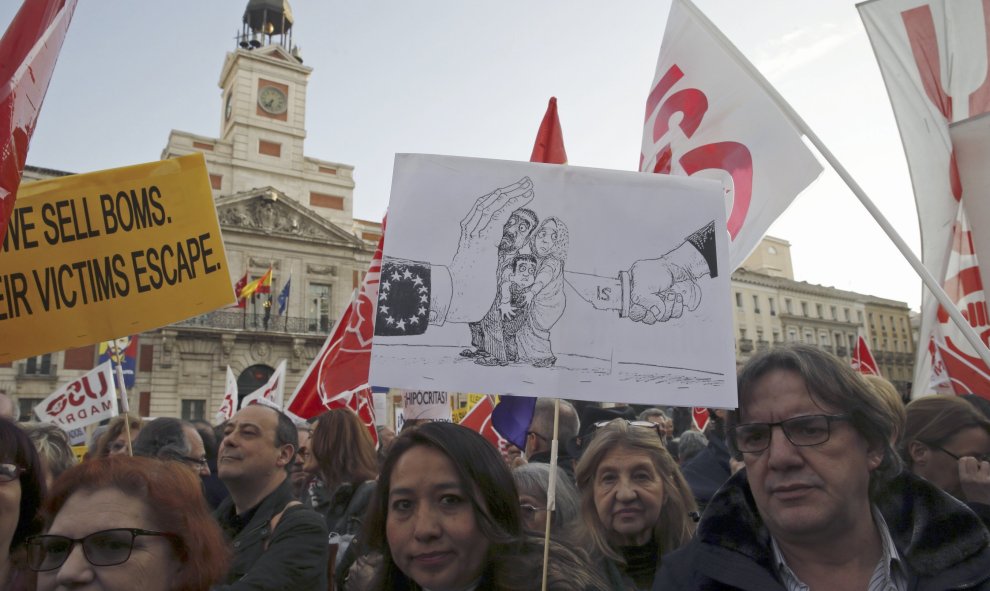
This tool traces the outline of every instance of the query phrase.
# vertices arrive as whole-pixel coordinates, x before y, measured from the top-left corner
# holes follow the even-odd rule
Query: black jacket
[[[700,452],[680,468],[694,496],[699,508],[702,512],[718,490],[731,476],[730,465],[730,454],[724,439],[716,435],[712,435],[706,448]]]
[[[905,472],[893,479],[877,497],[875,503],[885,520],[895,545],[908,570],[909,588],[913,591],[946,591],[958,589],[990,590],[990,535],[979,519],[960,502],[919,477]],[[746,478],[744,469],[729,480],[711,501],[697,531],[696,538],[686,546],[665,557],[653,590],[702,590],[785,591],[774,570],[770,536],[759,515]]]
[[[300,505],[285,508],[294,498],[288,477],[280,486],[261,502],[248,524],[236,535],[231,536],[236,510],[231,498],[224,500],[214,514],[231,543],[234,553],[231,567],[224,585],[215,586],[213,591],[280,591],[325,591],[327,586],[328,532],[322,515]],[[284,511],[274,530],[270,532],[272,518]]]

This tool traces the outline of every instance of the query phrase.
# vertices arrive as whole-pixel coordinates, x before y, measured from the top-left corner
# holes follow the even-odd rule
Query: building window
[[[760,314],[759,300],[758,295],[753,295],[754,312],[758,314],[759,312]]]
[[[846,322],[850,322],[850,311],[848,308],[844,308],[844,318]]]
[[[309,330],[321,332],[329,332],[331,292],[332,293],[331,285],[325,284],[312,283],[308,285],[307,298],[307,315]]]
[[[315,192],[310,192],[310,204],[317,207],[322,207],[339,210],[344,210],[345,206],[345,201],[344,197],[340,196],[326,194]]]
[[[37,420],[33,414],[33,410],[36,405],[42,402],[43,398],[18,398],[18,409],[19,415],[18,420],[21,422],[27,422]]]
[[[205,412],[206,400],[181,400],[181,418],[188,421],[201,420],[205,420]]]
[[[863,322],[863,312],[858,310],[857,313],[857,322],[860,324],[864,323]]]
[[[744,307],[743,306],[742,294],[740,292],[736,292],[735,295],[736,307],[740,308]]]
[[[214,174],[210,174],[209,176],[211,188],[218,191],[222,189],[222,175]]]
[[[823,309],[823,308],[822,304],[818,303],[817,305],[816,303],[816,314],[818,318],[824,318]]]
[[[795,329],[791,328],[792,329],[788,329],[788,341],[791,342],[796,342],[797,340],[797,333]]]
[[[787,314],[793,314],[792,300],[788,298],[789,299],[785,299],[785,309]]]
[[[829,337],[828,333],[819,333],[819,344],[823,346],[828,346],[829,344]]]
[[[782,340],[780,338],[780,334],[779,330],[775,329],[774,329],[772,333],[773,335],[773,341],[774,343],[778,343]]]
[[[281,145],[280,143],[263,140],[259,140],[259,154],[276,157],[280,157],[281,151]]]
[[[25,363],[24,370],[25,375],[41,375],[46,376],[53,375],[53,369],[51,361],[51,354],[43,354],[45,355],[27,358]]]
[[[768,299],[770,314],[774,317],[777,313],[775,303],[775,299],[771,297]]]
[[[838,320],[838,316],[837,307],[835,306],[830,306],[830,309],[831,319],[836,320]]]
[[[807,302],[801,302],[801,310],[802,316],[808,317],[808,307]]]

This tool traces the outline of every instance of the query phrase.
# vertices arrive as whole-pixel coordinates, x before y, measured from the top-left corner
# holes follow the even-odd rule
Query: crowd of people
[[[0,419],[0,587],[14,591],[84,589],[162,591],[245,590],[392,590],[465,591],[541,589],[568,590],[913,590],[990,589],[990,406],[979,396],[928,396],[904,405],[887,382],[865,379],[844,362],[813,346],[787,345],[756,356],[739,372],[739,410],[713,411],[704,433],[692,427],[689,410],[559,403],[557,466],[549,464],[555,404],[540,398],[523,449],[511,455],[465,427],[441,421],[410,425],[397,435],[381,427],[379,449],[359,418],[348,409],[331,410],[303,425],[265,404],[244,407],[219,428],[170,418],[142,421],[122,415],[100,430],[83,462],[77,464],[65,434],[56,427]]]

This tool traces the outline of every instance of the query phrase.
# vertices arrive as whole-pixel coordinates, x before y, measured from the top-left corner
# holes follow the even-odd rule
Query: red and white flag
[[[238,389],[236,377],[228,365],[226,372],[226,376],[225,393],[215,417],[213,425],[219,425],[231,419],[237,409],[238,403]]]
[[[866,340],[861,334],[857,340],[856,345],[853,351],[851,362],[853,369],[865,375],[872,375],[881,376],[879,369]]]
[[[51,77],[76,5],[76,0],[25,0],[0,41],[0,127],[0,242],[4,238],[25,164],[30,142]]]
[[[40,421],[55,424],[67,431],[114,417],[118,415],[117,397],[111,361],[108,360],[82,376],[60,388],[36,405],[33,411]]]
[[[289,412],[303,419],[308,419],[317,416],[326,410],[345,406],[355,411],[364,423],[377,447],[378,437],[375,421],[373,396],[368,381],[371,356],[371,349],[380,277],[385,225],[383,220],[382,234],[368,271],[359,290],[346,308],[322,348],[296,388],[288,408]]]
[[[502,441],[504,441],[494,428],[491,421],[492,416],[495,406],[491,396],[485,396],[475,404],[463,418],[459,424],[477,432],[499,449]]]
[[[244,397],[241,406],[245,407],[251,404],[264,404],[276,408],[281,411],[283,409],[285,373],[286,369],[286,361],[282,360],[277,366],[274,372],[266,384]]]
[[[247,285],[248,281],[248,272],[245,272],[241,279],[236,282],[233,287],[237,299],[235,307],[240,308],[246,308],[246,298],[242,298],[240,295]]]
[[[703,407],[692,407],[692,421],[697,430],[704,433],[707,426],[710,420],[710,414],[707,408]]]
[[[640,167],[641,171],[715,178],[722,181],[726,191],[731,267],[736,269],[756,247],[769,227],[801,191],[821,173],[822,167],[802,141],[799,133],[766,90],[770,85],[748,61],[689,0],[673,0],[654,78],[647,101]]]
[[[990,2],[949,0],[875,0],[857,5],[876,54],[898,124],[915,194],[921,231],[923,261],[985,343],[990,335],[986,299],[974,244],[990,238],[976,234],[990,231],[990,209],[974,207],[987,191],[980,177],[986,167],[990,138],[977,127],[959,127],[958,134],[972,140],[965,150],[971,164],[963,167],[960,150],[963,141],[950,131],[950,126],[990,112]],[[950,381],[956,392],[990,392],[990,371],[928,290],[924,290],[920,334],[912,397],[926,395],[933,379]],[[946,376],[935,376],[944,369]]]

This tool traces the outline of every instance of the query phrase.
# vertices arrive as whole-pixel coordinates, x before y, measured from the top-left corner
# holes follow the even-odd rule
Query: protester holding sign
[[[10,591],[32,591],[34,587],[34,575],[26,569],[22,544],[28,536],[38,531],[39,524],[36,519],[45,489],[40,460],[34,447],[28,437],[12,422],[0,417],[0,588]]]
[[[582,513],[593,542],[601,556],[601,565],[613,589],[650,589],[658,566],[665,555],[689,541],[694,531],[694,522],[691,515],[696,509],[692,494],[674,460],[664,447],[658,426],[652,423],[620,419],[599,423],[577,466],[577,482],[582,495]]]
[[[27,542],[29,567],[38,572],[38,591],[87,587],[106,591],[204,591],[220,580],[226,570],[228,555],[220,529],[210,517],[198,480],[191,472],[173,463],[147,458],[115,457],[86,462],[68,471],[56,483],[44,506],[48,525],[45,535],[32,536]]]
[[[513,591],[534,589],[541,575],[542,545],[538,539],[524,537],[517,493],[511,475],[496,449],[478,433],[453,423],[432,422],[404,432],[396,439],[382,469],[377,492],[368,516],[369,544],[383,554],[384,560],[373,589],[382,590],[425,588],[440,591],[464,589]],[[555,590],[602,590],[610,588],[587,568],[587,556],[551,542],[547,589]]]

